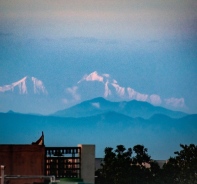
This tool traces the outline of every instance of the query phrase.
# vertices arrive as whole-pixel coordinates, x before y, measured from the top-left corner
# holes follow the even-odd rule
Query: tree
[[[178,155],[174,157],[169,159],[168,163],[163,166],[163,170],[162,172],[163,178],[165,183],[180,184],[197,184],[197,146],[193,144],[187,145],[180,144],[180,147],[183,149],[180,151],[176,151],[175,154]]]
[[[148,149],[146,148],[142,145],[137,145],[133,147],[133,152],[134,150],[135,155],[132,159],[132,167],[131,165],[132,170],[131,174],[133,179],[133,183],[137,183],[141,184],[148,183],[152,183],[155,181],[156,177],[159,172],[160,168],[158,164],[152,160],[150,156],[148,154]]]
[[[115,159],[116,155],[113,151],[112,153],[113,148],[108,147],[106,148],[105,149],[105,156],[102,164],[101,164],[103,168],[101,172],[102,174],[101,173],[102,179],[103,182],[104,180],[106,184],[111,182],[112,180],[113,182],[114,177],[113,177],[115,174]]]
[[[141,184],[146,183],[146,184],[151,182],[154,181],[155,175],[155,174],[159,168],[158,164],[153,162],[150,158],[150,157],[147,153],[147,149],[146,147],[145,149],[143,145],[137,145],[133,147],[133,151],[132,152],[132,148],[128,148],[126,151],[126,148],[122,145],[118,145],[116,149],[110,148],[109,147],[105,148],[105,155],[102,164],[101,163],[102,168],[96,172],[98,178],[96,179],[96,183],[109,184],[123,184],[136,183]],[[150,168],[147,168],[147,164],[149,164]],[[132,158],[132,154],[134,150],[134,155]]]
[[[197,146],[193,144],[187,145],[180,144],[181,150],[175,152],[175,157],[169,158],[168,162],[164,165],[162,169],[160,169],[159,165],[151,159],[147,152],[149,150],[142,145],[135,145],[132,150],[130,147],[127,151],[123,145],[118,145],[116,150],[113,150],[113,148],[105,148],[105,156],[103,160],[102,167],[97,173],[100,180],[100,184],[161,184],[197,184]],[[149,166],[146,165],[149,164]]]
[[[148,149],[146,147],[145,149],[143,145],[137,145],[133,147],[133,149],[136,155],[133,159],[133,164],[137,164],[141,166],[139,167],[144,167],[142,166],[146,163],[149,163],[150,161],[150,157],[147,153]]]
[[[130,148],[129,147],[127,151],[123,145],[119,145],[115,151],[116,155],[115,162],[115,172],[116,174],[114,180],[115,178],[115,184],[123,183],[127,183],[130,177],[130,169],[132,161],[131,158],[132,153],[132,149]]]
[[[121,184],[127,183],[130,171],[131,159],[132,150],[130,147],[127,151],[123,145],[118,145],[115,151],[113,151],[113,148],[108,148],[110,147],[105,148],[105,156],[101,165],[102,167],[102,169],[98,172],[97,173],[99,177],[100,183],[107,184],[118,184],[123,183]]]

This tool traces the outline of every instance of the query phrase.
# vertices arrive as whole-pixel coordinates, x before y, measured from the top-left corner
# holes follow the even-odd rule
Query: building
[[[5,165],[5,172],[4,170],[6,176],[5,180],[11,184],[28,184],[45,183],[46,179],[50,180],[48,176],[54,176],[57,178],[81,178],[85,183],[89,183],[94,184],[95,166],[95,145],[84,145],[82,144],[75,147],[45,147],[44,142],[44,135],[42,132],[42,136],[35,142],[31,144],[27,145],[0,145],[0,165]]]

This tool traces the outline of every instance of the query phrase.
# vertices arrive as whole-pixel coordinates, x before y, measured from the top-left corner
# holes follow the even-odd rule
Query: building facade
[[[39,140],[29,145],[0,145],[0,165],[5,166],[5,182],[12,184],[29,184],[44,183],[46,179],[45,176],[54,176],[59,179],[60,178],[81,178],[84,182],[94,184],[95,162],[95,145],[79,145],[75,147],[45,147],[44,142],[44,137],[43,133]]]

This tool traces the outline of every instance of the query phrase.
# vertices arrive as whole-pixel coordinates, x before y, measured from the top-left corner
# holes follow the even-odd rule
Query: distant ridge
[[[134,118],[139,117],[147,119],[151,117],[156,114],[162,114],[168,116],[172,118],[181,118],[187,115],[188,114],[179,111],[175,111],[169,110],[165,108],[157,106],[155,106],[147,102],[138,101],[134,100],[129,101],[113,102],[107,100],[101,97],[100,97],[85,101],[69,108],[64,110],[58,111],[51,115],[54,115],[52,116],[67,117],[84,117],[96,115],[112,111],[128,116]]]
[[[80,117],[76,118],[72,117],[42,116],[38,115],[14,113],[0,113],[0,144],[25,144],[32,141],[32,136],[36,135],[39,131],[44,131],[46,136],[46,146],[52,146],[56,145],[61,146],[72,146],[81,143],[92,144],[96,145],[97,154],[102,155],[105,147],[114,146],[118,144],[122,144],[128,147],[139,143],[147,146],[150,150],[153,157],[159,159],[166,159],[173,154],[174,148],[181,143],[197,143],[197,114],[187,116],[180,118],[174,118],[161,114],[156,114],[148,119],[140,118],[134,118],[115,111],[106,111],[106,112],[85,117]],[[106,101],[106,103],[111,104],[110,102]],[[97,102],[97,100],[93,100],[93,102]]]
[[[12,113],[16,113],[14,111],[10,110],[6,113],[14,114]]]

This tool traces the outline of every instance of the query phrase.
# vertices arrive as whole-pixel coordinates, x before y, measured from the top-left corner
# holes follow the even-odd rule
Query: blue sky
[[[0,86],[10,84],[26,76],[33,76],[43,81],[49,93],[47,97],[38,97],[34,103],[27,102],[28,96],[13,96],[9,94],[0,93],[0,111],[4,112],[10,109],[19,112],[32,112],[51,113],[57,110],[65,108],[69,105],[62,102],[66,89],[71,87],[77,83],[84,75],[96,71],[100,73],[107,73],[117,80],[121,86],[129,86],[143,94],[157,94],[164,99],[174,98],[179,99],[184,99],[184,106],[177,108],[177,110],[181,110],[191,113],[197,113],[197,11],[197,4],[196,0],[190,0],[186,1],[182,0],[165,1],[161,0],[125,0],[121,1],[115,0],[101,0],[97,1],[89,0],[58,0],[54,1],[48,0],[43,1],[33,0],[8,0],[0,0]],[[16,99],[21,99],[19,103]]]

